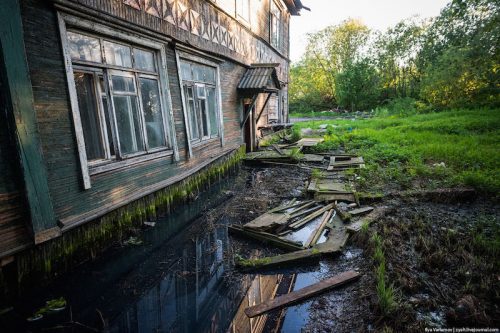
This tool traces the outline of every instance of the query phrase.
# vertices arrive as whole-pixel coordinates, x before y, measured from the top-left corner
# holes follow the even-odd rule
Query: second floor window
[[[216,84],[216,68],[182,59],[180,63],[182,84],[184,91],[185,103],[189,125],[190,139],[193,142],[199,142],[220,136],[219,135],[219,111],[217,95],[218,88]]]
[[[250,0],[236,0],[236,11],[237,17],[242,19],[248,23],[250,22]]]
[[[76,31],[68,31],[67,35],[73,67],[73,73],[87,159],[90,166],[165,149],[168,147],[166,132],[166,125],[162,102],[156,51]]]
[[[281,47],[280,46],[281,40],[281,33],[280,29],[281,25],[281,12],[280,7],[274,2],[276,1],[271,0],[270,3],[270,39],[271,45],[277,48]]]

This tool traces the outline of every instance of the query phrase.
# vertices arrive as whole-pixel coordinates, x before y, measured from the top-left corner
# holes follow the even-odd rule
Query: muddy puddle
[[[283,168],[255,169],[243,168],[238,174],[219,183],[187,205],[181,206],[168,216],[159,219],[155,224],[137,235],[138,242],[115,246],[98,259],[84,265],[56,280],[47,287],[37,288],[13,304],[13,309],[0,317],[1,332],[53,331],[61,332],[253,332],[342,331],[343,323],[334,320],[353,307],[349,301],[356,286],[351,285],[288,308],[250,319],[243,312],[246,307],[258,304],[267,299],[296,290],[349,269],[359,269],[362,252],[357,248],[349,248],[342,255],[310,265],[259,274],[242,274],[234,270],[234,254],[263,254],[280,253],[275,249],[228,235],[227,224],[247,222],[277,204],[302,195],[307,172]],[[43,318],[32,322],[27,321],[47,300],[63,297],[67,303],[66,308],[57,312],[45,314]],[[289,236],[302,242],[308,236],[297,233]],[[313,221],[308,228],[313,228],[318,221]],[[320,242],[326,238],[322,235]]]

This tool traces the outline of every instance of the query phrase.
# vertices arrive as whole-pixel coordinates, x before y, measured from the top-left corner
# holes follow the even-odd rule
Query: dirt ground
[[[363,275],[359,280],[344,287],[317,297],[309,301],[307,322],[297,331],[312,332],[424,332],[425,328],[476,327],[500,327],[499,295],[500,291],[500,275],[498,246],[499,204],[480,197],[468,202],[456,201],[445,203],[409,197],[405,199],[383,199],[372,206],[389,206],[389,213],[372,225],[367,232],[361,232],[351,238],[341,254],[334,257],[322,259],[319,265],[286,268],[287,273],[314,272],[316,280],[330,277],[347,270],[356,269]],[[244,190],[234,192],[232,198],[216,210],[209,212],[210,219],[217,221],[223,214],[243,224],[286,200],[303,197],[310,171],[294,167],[275,167],[266,168],[243,168],[244,177],[237,177],[237,181],[246,183],[236,187]],[[381,314],[377,295],[373,248],[370,238],[375,232],[382,237],[387,266],[387,283],[394,286],[395,292],[396,308],[386,315]],[[247,257],[251,255],[266,256],[281,251],[239,238],[234,238],[230,255],[238,254]],[[232,272],[232,278],[237,278],[239,272]]]

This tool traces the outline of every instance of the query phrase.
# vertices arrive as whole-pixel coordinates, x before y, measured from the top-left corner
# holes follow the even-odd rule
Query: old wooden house
[[[255,146],[259,127],[265,124],[287,122],[287,92],[289,65],[289,25],[291,15],[298,15],[303,7],[300,0],[3,0],[0,4],[0,110],[0,267],[14,263],[19,279],[32,270],[49,273],[70,256],[104,245],[129,226],[184,198],[230,168],[247,149]]]

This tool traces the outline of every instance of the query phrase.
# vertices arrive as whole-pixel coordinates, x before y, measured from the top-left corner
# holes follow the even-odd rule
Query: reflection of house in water
[[[110,320],[110,332],[226,332],[228,327],[230,332],[261,332],[266,325],[276,326],[280,318],[274,318],[271,322],[266,315],[250,319],[242,312],[245,308],[271,298],[278,292],[287,292],[292,284],[290,277],[275,275],[244,276],[239,279],[225,279],[225,274],[230,268],[231,262],[223,255],[229,250],[227,227],[222,226],[212,231],[202,234],[191,241],[183,241],[183,247],[178,249],[178,253],[183,255],[180,259],[158,283],[146,290],[134,304],[121,311]],[[112,318],[112,313],[106,314]]]
[[[294,281],[295,275],[289,275],[277,274],[275,275],[258,275],[254,278],[231,323],[228,332],[239,333],[277,332],[284,317],[285,310],[278,311],[274,312],[273,317],[266,314],[252,318],[248,318],[244,312],[247,307],[256,305],[274,298],[278,295],[288,293],[292,290]]]
[[[143,296],[134,304],[119,315],[111,324],[112,332],[144,332],[163,331],[191,332],[224,331],[232,318],[233,310],[237,307],[242,295],[241,291],[246,289],[239,283],[226,283],[223,276],[230,264],[223,256],[228,246],[228,236],[226,227],[221,227],[200,235],[193,241],[184,242],[182,249],[178,249],[178,253],[182,255],[179,261],[171,268],[169,273],[157,284],[145,292]]]

